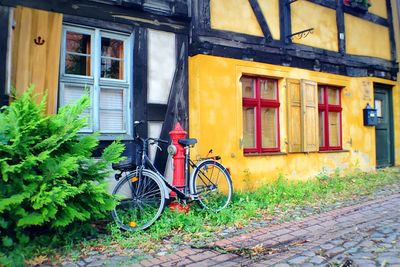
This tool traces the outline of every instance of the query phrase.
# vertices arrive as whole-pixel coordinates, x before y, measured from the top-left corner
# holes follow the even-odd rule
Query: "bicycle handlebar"
[[[168,144],[169,142],[165,140],[157,138],[146,138],[148,139],[144,139],[148,141],[153,141],[155,143],[161,143]]]

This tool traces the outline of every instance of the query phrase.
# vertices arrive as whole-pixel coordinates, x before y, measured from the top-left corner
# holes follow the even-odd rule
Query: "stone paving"
[[[139,263],[117,262],[103,262],[102,265],[145,266],[277,266],[281,267],[288,266],[400,266],[400,194],[398,193],[390,196],[335,210],[318,215],[311,216],[299,221],[286,223],[256,230],[250,233],[239,236],[218,241],[198,249],[185,249],[169,255],[147,259]],[[92,266],[98,266],[93,262]]]

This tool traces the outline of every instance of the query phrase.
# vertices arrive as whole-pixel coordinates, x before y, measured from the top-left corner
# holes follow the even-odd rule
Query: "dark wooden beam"
[[[10,8],[5,6],[0,6],[0,60],[1,64],[0,65],[0,107],[8,104],[8,95],[7,97],[6,92],[7,84],[6,86],[7,68],[7,52],[9,28],[9,20]]]
[[[257,0],[249,0],[249,2],[257,20],[262,31],[266,40],[269,41],[273,39],[272,36],[270,29],[259,4]]]
[[[113,22],[100,20],[98,19],[82,17],[71,15],[67,14],[63,15],[63,22],[82,25],[100,28],[113,31],[124,32],[129,34],[133,32],[136,26],[131,24]]]
[[[329,8],[334,9],[336,9],[337,5],[336,7],[336,1],[334,0],[308,0],[308,1],[313,3],[316,4]]]
[[[147,120],[150,121],[162,121],[165,119],[165,115],[167,111],[167,105],[163,104],[147,104]]]
[[[391,55],[391,59],[392,61],[396,61],[396,57],[397,57],[396,52],[396,47],[394,30],[392,10],[391,0],[386,0],[387,12],[387,18],[389,31],[390,49]],[[400,60],[398,59],[397,59],[398,62]],[[400,14],[397,15],[400,16]]]
[[[187,57],[187,41],[183,41],[181,45],[179,56],[171,88],[168,102],[168,106],[164,122],[161,131],[160,138],[166,140],[170,140],[169,132],[172,130],[176,122],[180,122],[183,128],[187,130],[188,122],[188,95],[187,82],[188,78]],[[159,172],[163,174],[165,171],[166,164],[168,157],[166,144],[159,144],[162,150],[162,151],[157,150],[154,163]]]
[[[79,17],[96,19],[105,21],[121,23],[122,24],[130,24],[139,27],[145,27],[160,30],[169,31],[177,33],[188,33],[189,30],[190,18],[186,16],[175,16],[172,14],[167,14],[154,12],[143,7],[139,8],[135,5],[112,5],[101,2],[101,3],[88,0],[56,0],[42,1],[20,0],[0,0],[0,5],[10,6],[14,6],[18,5],[55,12],[71,15]]]
[[[235,41],[238,46],[241,46],[246,47],[246,44],[250,44],[259,45],[263,47],[268,47],[276,49],[280,49],[281,43],[280,41],[274,40],[270,41],[267,43],[264,37],[255,36],[246,34],[239,33],[220,30],[212,29],[208,30],[198,30],[197,33],[198,35],[196,39],[198,40],[204,37],[206,37],[222,39],[233,41]]]
[[[261,48],[257,45],[247,45],[248,49],[244,49],[235,45],[235,42],[212,41],[212,43],[205,41],[208,38],[203,38],[203,42],[193,44],[190,50],[190,55],[203,54],[246,60],[251,53],[251,60],[259,62],[278,65],[282,65],[324,72],[349,76],[365,76],[372,75],[378,77],[395,80],[397,68],[394,62],[376,58],[360,56],[344,55],[340,53],[296,44],[287,45],[285,49],[281,49],[281,52],[273,51]],[[287,58],[290,58],[290,63],[286,62]]]
[[[279,0],[280,18],[280,36],[282,44],[283,45],[292,44],[292,39],[286,37],[292,34],[291,23],[291,9],[288,0]],[[297,3],[292,3],[295,4]]]
[[[134,58],[133,81],[133,98],[132,117],[136,120],[142,120],[147,121],[147,95],[148,81],[147,83],[148,75],[148,46],[147,29],[143,28],[135,28],[134,45]],[[142,124],[138,129],[139,134],[143,137],[147,137],[148,133],[148,129],[147,124]]]
[[[346,44],[345,39],[346,35],[345,30],[344,13],[343,8],[343,0],[337,0],[336,18],[337,24],[337,30],[338,34],[337,38],[339,47],[339,53],[344,54],[346,53]]]

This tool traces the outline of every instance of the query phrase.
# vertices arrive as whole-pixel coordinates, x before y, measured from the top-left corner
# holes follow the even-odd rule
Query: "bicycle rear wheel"
[[[136,170],[128,175],[116,185],[112,193],[117,202],[116,206],[112,212],[112,215],[116,223],[123,229],[128,231],[143,230],[149,227],[159,218],[163,211],[165,206],[166,191],[163,181],[154,173],[143,169],[140,176]]]
[[[198,165],[193,171],[193,175],[191,177],[190,185],[191,193],[197,196],[197,201],[200,206],[215,212],[217,212],[227,207],[231,200],[233,189],[232,183],[230,175],[225,167],[219,163],[213,160],[205,160]]]

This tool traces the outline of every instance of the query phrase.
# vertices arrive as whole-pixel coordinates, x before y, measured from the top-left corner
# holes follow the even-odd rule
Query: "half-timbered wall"
[[[398,70],[395,44],[398,28],[393,22],[397,15],[392,13],[394,1],[384,0],[372,1],[372,7],[365,11],[345,5],[344,1],[328,0],[288,0],[272,1],[250,0],[198,0],[193,2],[193,23],[194,27],[190,51],[190,80],[189,93],[190,135],[199,139],[193,157],[202,157],[212,148],[215,153],[222,156],[223,163],[230,169],[236,189],[252,189],[281,175],[291,179],[305,179],[323,173],[337,172],[344,173],[355,169],[372,170],[376,167],[375,128],[364,126],[362,112],[366,105],[374,103],[374,85],[386,84],[393,94],[395,128],[395,163],[399,164],[400,148],[398,140],[400,129],[397,122],[399,117],[399,84],[395,81]],[[260,80],[272,81],[278,85],[276,96],[273,100],[261,96],[272,88],[259,86]],[[278,116],[271,116],[271,108],[264,106],[269,103],[278,109]],[[264,135],[278,144],[278,148],[264,143]],[[254,80],[253,86],[248,80]]]
[[[8,45],[8,27],[1,27],[1,36],[0,47],[5,46],[5,51],[12,48],[11,77],[11,85],[17,89],[17,94],[21,94],[32,83],[35,87],[35,93],[48,94],[47,113],[54,113],[62,105],[75,100],[88,89],[92,98],[92,105],[86,112],[89,116],[89,125],[82,133],[100,131],[100,145],[95,155],[105,146],[120,136],[126,145],[125,154],[129,157],[135,157],[135,146],[133,142],[132,130],[134,120],[143,120],[147,122],[138,130],[142,136],[159,137],[169,140],[169,134],[177,120],[187,128],[188,122],[187,91],[188,1],[121,1],[117,3],[113,1],[82,1],[78,3],[65,1],[47,3],[20,0],[22,1],[0,1],[0,22],[6,21],[5,25],[9,25],[9,14],[13,9],[12,45]],[[151,157],[162,174],[166,169],[167,177],[172,175],[165,145],[162,150],[151,149]],[[0,65],[0,82],[4,85],[6,77],[6,65]],[[0,87],[0,98],[7,99],[3,87]],[[1,49],[0,58],[8,57]]]

